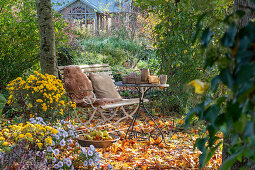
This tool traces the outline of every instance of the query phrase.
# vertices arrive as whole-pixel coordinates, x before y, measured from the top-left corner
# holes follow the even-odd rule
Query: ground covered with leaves
[[[126,132],[129,126],[130,121],[121,122],[120,126],[122,130],[120,140],[116,142],[111,146],[107,148],[101,148],[97,149],[101,156],[101,166],[106,169],[109,164],[115,169],[199,169],[199,156],[201,152],[197,150],[198,149],[193,150],[193,146],[196,140],[199,136],[204,134],[198,131],[193,129],[185,130],[182,127],[183,122],[181,119],[177,120],[172,118],[173,117],[161,117],[160,119],[156,119],[157,124],[162,130],[166,138],[167,146],[163,141],[159,144],[157,142],[161,140],[156,141],[152,139],[145,141],[140,141],[136,139],[125,139]],[[221,151],[217,150],[215,155],[212,158],[206,168],[207,169],[217,169],[221,164]],[[150,118],[145,118],[144,120],[139,122],[141,126],[153,132],[154,127],[153,122],[148,119]],[[113,126],[109,125],[103,128],[109,128]]]

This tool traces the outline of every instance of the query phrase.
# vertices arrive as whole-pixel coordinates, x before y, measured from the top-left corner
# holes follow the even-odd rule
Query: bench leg
[[[108,122],[117,128],[118,132],[119,130],[119,129],[115,124],[114,122],[113,124],[111,120],[115,117],[114,116],[118,115],[117,114],[117,110],[118,111],[120,107],[116,107],[113,114],[108,118],[107,119],[104,115],[104,110],[102,109],[97,110],[101,113],[100,114],[103,119],[104,120],[100,122],[94,127],[92,128],[95,129],[99,126],[105,123],[106,122]]]
[[[89,129],[90,132],[92,129],[86,125],[89,124],[94,117],[96,113],[98,110],[98,108],[95,108],[93,111],[93,112],[90,118],[89,119],[89,120],[84,123],[81,121],[77,113],[76,109],[74,109],[74,110],[76,117],[81,124],[81,125],[76,128],[77,129],[82,126],[84,126],[88,129]]]
[[[120,124],[118,123],[121,122],[123,120],[127,118],[132,118],[130,119],[134,118],[132,116],[134,115],[138,108],[138,104],[134,111],[129,114],[128,114],[123,106],[121,106],[121,109],[126,116],[123,117],[119,119],[116,123],[116,124]]]

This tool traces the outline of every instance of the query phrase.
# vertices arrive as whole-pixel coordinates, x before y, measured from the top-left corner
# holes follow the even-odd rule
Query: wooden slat
[[[91,65],[72,65],[75,66],[79,66],[81,68],[92,68],[105,67],[109,67],[109,64],[93,64]],[[65,66],[58,66],[59,71],[60,70],[64,70]]]
[[[115,103],[102,106],[101,107],[102,109],[113,108],[119,107],[122,106],[137,104],[139,103],[139,98],[134,98],[136,99],[123,99],[120,101]],[[143,102],[149,102],[149,101],[148,99],[144,99]]]
[[[83,72],[86,74],[91,73],[89,72],[97,73],[110,76],[114,83],[115,81],[111,71],[109,70],[111,70],[108,64],[95,64],[93,65],[76,65],[74,66],[78,66],[82,69],[82,73]],[[63,81],[64,77],[64,70],[66,66],[58,66],[60,77]]]
[[[106,71],[110,71],[111,70],[110,67],[101,67],[97,68],[81,68],[83,72],[97,72]]]

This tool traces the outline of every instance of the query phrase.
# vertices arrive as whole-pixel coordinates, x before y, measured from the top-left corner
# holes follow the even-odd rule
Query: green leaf
[[[211,32],[209,28],[206,28],[203,32],[201,38],[202,42],[202,46],[207,47],[208,47],[208,45],[212,36],[214,33],[215,32]]]
[[[215,153],[215,152],[222,143],[223,142],[219,142],[216,146],[210,149],[210,152],[208,152],[205,159],[204,164],[207,165],[207,164]]]
[[[192,36],[192,44],[194,44],[194,42],[195,42],[200,31],[202,27],[201,20],[209,13],[207,12],[206,12],[202,14],[198,17],[196,27],[196,29]]]
[[[221,40],[221,44],[226,47],[233,47],[235,43],[235,37],[237,33],[237,26],[235,24],[231,24],[228,28],[223,37]]]
[[[193,108],[188,112],[186,117],[185,120],[185,128],[186,130],[189,126],[190,122],[195,115],[197,113],[201,112],[203,110],[203,106],[201,105],[196,106],[198,107]]]
[[[229,69],[227,68],[225,69],[223,69],[220,74],[219,76],[221,81],[223,82],[223,84],[227,85],[229,88],[233,90],[234,80],[231,74]]]
[[[245,14],[246,13],[242,10],[237,10],[236,13],[241,19]]]
[[[239,108],[239,103],[235,102],[237,103],[233,103],[232,101],[229,101],[227,104],[227,109],[226,107],[227,111],[227,114],[228,118],[232,118],[234,120],[232,121],[237,121],[240,117],[242,113],[242,111],[240,107]]]
[[[244,136],[246,137],[250,137],[254,135],[254,123],[250,121],[246,123],[244,131]]]
[[[235,74],[237,74],[237,78],[236,79],[238,84],[242,84],[245,83],[251,79],[252,79],[255,74],[255,63],[248,63],[243,65],[237,70],[239,71]]]
[[[217,117],[220,110],[220,107],[217,105],[215,104],[211,106],[204,112],[204,116],[205,120],[211,122],[213,125]]]
[[[226,95],[219,97],[217,100],[217,105],[221,105],[225,102],[228,97]]]
[[[213,92],[215,92],[217,88],[220,81],[220,77],[219,76],[215,76],[211,81],[211,87]]]
[[[207,142],[207,138],[198,138],[196,141],[196,146],[201,152],[205,151],[205,143]]]
[[[219,169],[220,170],[227,170],[231,168],[232,166],[236,161],[238,156],[242,155],[243,151],[243,148],[242,150],[234,154],[227,158],[228,159],[224,161],[222,165]]]
[[[4,105],[7,101],[3,94],[0,94],[0,103],[4,103]]]

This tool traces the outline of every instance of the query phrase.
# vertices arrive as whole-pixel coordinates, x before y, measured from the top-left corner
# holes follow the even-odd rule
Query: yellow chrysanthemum
[[[5,138],[1,136],[0,138],[0,142],[1,141],[5,140]]]
[[[4,129],[3,128],[2,133],[9,133],[9,129]]]
[[[59,113],[62,115],[63,115],[63,108],[62,110],[61,108]]]
[[[41,103],[44,101],[41,99],[37,99],[36,102]]]
[[[2,146],[3,145],[4,146],[8,146],[9,143],[7,142],[3,142]]]
[[[59,131],[55,129],[52,129],[51,132],[52,134],[56,134],[60,132]]]
[[[52,139],[49,135],[46,139],[45,137],[45,142],[48,144],[52,145]]]
[[[37,145],[40,149],[41,147],[42,149],[43,143],[37,143]]]
[[[26,136],[23,134],[19,134],[18,138],[21,139],[22,139]]]
[[[25,136],[27,138],[32,138],[32,134],[30,133],[26,133]]]
[[[44,102],[42,105],[42,107],[43,111],[47,111],[47,106]]]

